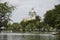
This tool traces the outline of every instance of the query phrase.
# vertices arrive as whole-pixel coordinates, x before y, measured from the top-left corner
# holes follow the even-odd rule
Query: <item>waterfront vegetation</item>
[[[48,10],[44,15],[44,17],[43,22],[40,16],[38,15],[36,16],[34,20],[25,21],[23,20],[19,23],[12,23],[11,25],[10,21],[13,19],[10,19],[10,18],[12,11],[16,8],[13,6],[9,6],[7,2],[3,3],[0,3],[0,32],[3,30],[7,31],[18,32],[38,32],[43,31],[41,32],[48,31],[46,32],[56,31],[60,31],[60,4],[56,5],[55,5],[54,9]]]

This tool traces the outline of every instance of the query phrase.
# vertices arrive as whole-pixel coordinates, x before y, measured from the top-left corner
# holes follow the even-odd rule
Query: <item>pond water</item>
[[[37,34],[32,35],[28,34],[30,35],[23,34],[25,35],[15,34],[17,35],[13,34],[3,34],[5,35],[0,34],[0,40],[60,40],[60,36],[58,35],[59,36],[47,34],[43,34],[35,35]]]

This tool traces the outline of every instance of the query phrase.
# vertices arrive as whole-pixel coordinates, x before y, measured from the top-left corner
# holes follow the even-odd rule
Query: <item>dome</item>
[[[33,7],[29,13],[29,17],[30,15],[31,17],[36,16],[36,12]]]
[[[34,20],[35,19],[37,15],[36,16],[36,11],[34,9],[33,7],[29,13],[28,17],[24,18],[23,21],[26,22],[32,20]]]
[[[32,8],[30,12],[35,12],[34,8]]]

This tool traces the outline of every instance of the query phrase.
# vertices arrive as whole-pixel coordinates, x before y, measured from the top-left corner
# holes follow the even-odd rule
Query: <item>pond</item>
[[[48,34],[31,34],[33,35],[29,34],[22,34],[18,33],[14,34],[15,33],[10,33],[8,34],[0,34],[0,40],[60,40],[60,36],[58,35],[59,36]]]

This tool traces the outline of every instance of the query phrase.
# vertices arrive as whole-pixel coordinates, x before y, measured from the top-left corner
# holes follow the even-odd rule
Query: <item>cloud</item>
[[[6,0],[7,1],[9,2],[9,4],[16,6],[16,8],[12,13],[12,18],[11,19],[15,22],[19,22],[25,17],[27,17],[28,13],[32,7],[36,10],[37,14],[41,16],[43,19],[43,16],[47,10],[49,10],[55,7],[53,6],[59,4],[60,4],[60,1],[59,0]],[[4,2],[5,0],[3,0]]]
[[[43,17],[43,16],[46,11],[51,9],[54,8],[54,5],[59,3],[58,2],[57,0],[19,0],[15,3],[18,5],[19,5],[17,9],[14,14],[13,19],[13,20],[17,22],[22,20],[26,15],[28,15],[29,10],[33,7],[34,7],[38,14],[42,17]],[[14,19],[14,17],[15,17],[15,18]],[[17,17],[17,18],[16,19],[16,17]]]

